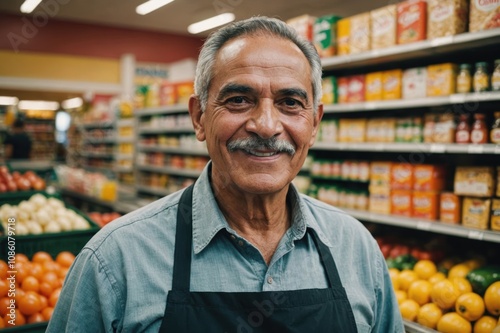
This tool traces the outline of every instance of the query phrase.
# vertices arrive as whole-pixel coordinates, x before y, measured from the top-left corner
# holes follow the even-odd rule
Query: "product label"
[[[500,75],[495,76],[497,77],[493,76],[491,81],[492,85],[492,90],[495,91],[500,91]]]
[[[495,128],[497,129],[494,129],[490,132],[491,140],[492,143],[500,143],[500,128]]]
[[[500,0],[474,0],[476,8],[482,11],[486,12],[490,12],[494,10],[498,7],[500,6]]]
[[[447,19],[453,15],[454,10],[453,5],[445,5],[441,4],[434,7],[434,8],[430,14],[430,20],[434,22],[441,22]]]
[[[484,137],[484,132],[480,130],[473,130],[471,133],[471,141],[474,143],[479,143],[483,141]]]
[[[383,16],[375,20],[373,28],[373,35],[376,36],[380,36],[385,34],[392,29],[394,25],[393,22],[390,17],[384,16]]]
[[[445,210],[452,210],[456,209],[456,203],[452,200],[443,200],[441,203],[441,208]]]
[[[459,130],[461,131],[457,131],[456,136],[456,142],[459,143],[465,143],[469,142],[470,136],[469,132],[465,130]]]
[[[420,18],[420,13],[417,11],[410,11],[408,12],[404,12],[399,18],[398,22],[402,25],[406,27],[407,27],[413,24],[419,20]]]

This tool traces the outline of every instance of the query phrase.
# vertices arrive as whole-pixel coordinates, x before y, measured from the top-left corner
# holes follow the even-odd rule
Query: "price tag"
[[[430,148],[430,152],[433,153],[444,153],[446,149],[446,146],[443,144],[431,144]]]
[[[461,104],[465,103],[466,99],[466,95],[462,94],[453,94],[451,95],[450,96],[450,103],[453,104]]]
[[[433,47],[450,44],[453,42],[453,36],[444,36],[446,37],[436,38],[432,40],[431,41],[431,46]]]
[[[484,233],[480,231],[471,230],[470,232],[469,230],[468,237],[470,239],[483,240],[484,237]]]
[[[366,102],[365,105],[365,109],[368,110],[374,110],[376,107],[376,103],[372,102]]]
[[[417,224],[417,229],[420,230],[428,231],[430,230],[432,226],[431,222],[419,221]]]
[[[471,144],[473,145],[469,145],[468,149],[468,153],[473,154],[482,154],[484,150],[484,146],[482,145],[477,145]]]
[[[373,144],[373,149],[376,151],[384,151],[385,147],[384,144],[375,144],[374,146]]]

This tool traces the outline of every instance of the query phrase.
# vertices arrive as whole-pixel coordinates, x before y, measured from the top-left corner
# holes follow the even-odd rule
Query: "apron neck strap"
[[[330,250],[320,239],[314,230],[311,230],[312,237],[317,248],[319,252],[321,262],[322,262],[325,269],[329,285],[330,288],[334,286],[342,286],[342,285],[334,259]]]

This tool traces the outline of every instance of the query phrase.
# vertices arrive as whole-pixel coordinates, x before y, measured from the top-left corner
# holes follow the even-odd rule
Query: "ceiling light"
[[[150,0],[136,7],[136,13],[141,15],[145,15],[166,5],[174,1],[175,0]]]
[[[54,111],[59,109],[59,103],[54,101],[47,101],[25,100],[21,100],[20,102],[19,100],[18,108],[24,110],[52,110]]]
[[[17,97],[4,96],[0,96],[0,105],[16,105],[18,102],[19,101]]]
[[[26,14],[30,13],[39,5],[42,0],[25,0],[25,2],[21,5],[20,10],[22,13],[26,13]]]
[[[83,101],[82,98],[78,97],[74,97],[76,98],[73,98],[62,101],[61,105],[63,109],[67,109],[65,110],[71,109],[75,109],[80,107],[83,105]]]
[[[234,21],[235,17],[234,13],[225,13],[192,24],[188,26],[188,32],[192,34],[196,34],[228,23]]]

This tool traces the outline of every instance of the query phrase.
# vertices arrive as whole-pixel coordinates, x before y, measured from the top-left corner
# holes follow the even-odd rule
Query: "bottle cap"
[[[471,68],[470,64],[465,63],[460,65],[460,69],[469,69]],[[500,59],[499,60],[500,62]]]
[[[480,67],[484,67],[486,68],[488,67],[488,63],[486,62],[477,62],[476,64],[476,68]]]

